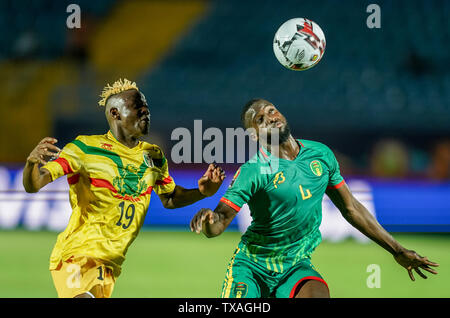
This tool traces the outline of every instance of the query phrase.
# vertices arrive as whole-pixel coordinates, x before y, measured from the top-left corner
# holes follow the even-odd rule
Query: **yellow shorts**
[[[108,298],[111,296],[114,286],[115,280],[112,268],[107,266],[97,259],[85,256],[72,256],[66,261],[61,261],[55,269],[51,271],[52,278],[59,298],[72,298],[78,295],[88,292],[96,298]]]

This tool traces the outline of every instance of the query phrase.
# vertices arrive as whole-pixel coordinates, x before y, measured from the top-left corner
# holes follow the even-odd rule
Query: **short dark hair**
[[[245,116],[248,110],[256,103],[257,103],[264,100],[260,98],[255,98],[250,100],[244,105],[244,106],[241,113],[241,123],[242,125],[246,130],[247,126],[246,128]]]

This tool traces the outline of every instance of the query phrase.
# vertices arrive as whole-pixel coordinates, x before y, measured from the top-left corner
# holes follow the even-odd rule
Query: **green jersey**
[[[242,237],[239,247],[241,251],[256,262],[267,262],[267,268],[283,273],[283,267],[295,265],[298,261],[308,258],[321,241],[321,235],[319,229],[322,218],[322,202],[325,191],[330,187],[337,188],[344,184],[344,180],[340,174],[339,165],[332,151],[325,145],[318,142],[303,140],[297,140],[300,150],[296,158],[292,160],[281,159],[271,154],[264,148],[260,148],[257,154],[250,160],[241,166],[234,176],[233,180],[221,201],[238,211],[244,204],[248,204],[252,218],[252,222]]]

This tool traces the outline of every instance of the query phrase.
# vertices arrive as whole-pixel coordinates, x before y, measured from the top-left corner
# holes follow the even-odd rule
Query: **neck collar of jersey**
[[[263,161],[267,162],[273,159],[278,160],[284,158],[280,158],[271,154],[264,146],[260,146],[259,151],[259,156]],[[305,147],[304,146],[300,141],[300,140],[295,139],[295,140],[299,147],[299,152],[295,158],[292,161],[296,160],[300,155],[301,149]]]
[[[123,144],[115,138],[111,131],[112,130],[109,130],[106,135],[107,138],[123,147],[129,150],[139,150],[142,146],[142,141],[139,141],[137,145],[135,147],[131,148],[130,148]]]

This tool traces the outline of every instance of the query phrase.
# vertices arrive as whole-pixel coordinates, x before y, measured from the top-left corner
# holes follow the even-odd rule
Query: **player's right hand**
[[[202,231],[203,227],[206,223],[211,224],[213,224],[219,220],[219,215],[210,209],[203,208],[198,212],[195,214],[190,223],[190,227],[192,232],[196,232],[198,234]]]
[[[47,137],[42,139],[39,143],[33,150],[30,154],[27,159],[27,163],[34,164],[39,164],[45,165],[48,161],[57,157],[61,151],[58,147],[54,145],[58,140],[52,137],[51,137]]]

